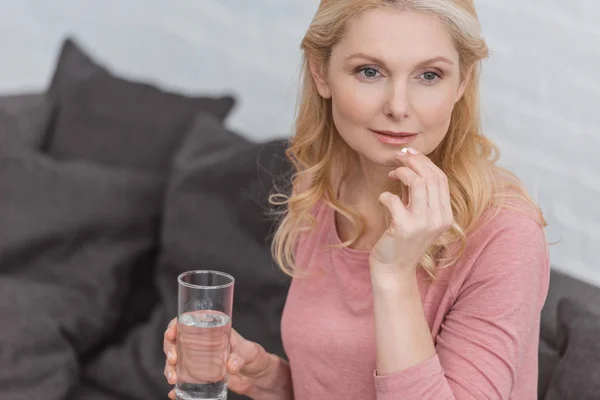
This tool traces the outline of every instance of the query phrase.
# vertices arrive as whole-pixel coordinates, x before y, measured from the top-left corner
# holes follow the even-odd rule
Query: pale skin
[[[402,371],[435,356],[435,349],[417,285],[417,264],[427,247],[449,228],[453,220],[446,175],[426,156],[441,143],[447,133],[453,108],[464,92],[467,81],[461,78],[458,55],[450,35],[438,18],[424,14],[377,9],[363,13],[350,24],[344,37],[333,49],[327,66],[321,66],[309,61],[312,74],[321,96],[331,100],[334,122],[342,138],[358,155],[359,162],[353,170],[346,172],[340,188],[340,200],[358,210],[367,220],[366,232],[352,247],[370,251],[370,269],[373,292],[378,376]],[[278,357],[267,353],[259,345],[247,341],[234,332],[232,336],[232,354],[228,362],[230,389],[258,400],[293,399],[289,365]],[[176,324],[172,322],[165,334],[165,353],[169,355],[164,372],[172,385],[176,380],[174,368],[176,363],[175,344]],[[417,134],[409,144],[402,145],[383,143],[374,135],[373,131],[407,132]],[[340,238],[345,241],[352,236],[352,227],[347,219],[337,216],[337,228]],[[391,180],[400,181],[408,188],[401,198],[385,191]]]

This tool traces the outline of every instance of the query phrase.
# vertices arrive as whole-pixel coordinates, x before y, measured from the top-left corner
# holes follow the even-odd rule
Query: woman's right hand
[[[228,380],[228,388],[233,391],[239,394],[254,397],[258,394],[257,391],[259,389],[257,383],[261,378],[266,376],[273,364],[273,360],[276,356],[267,353],[261,345],[247,340],[232,329],[230,341],[231,347],[231,352],[226,364],[227,371],[229,375]],[[164,336],[163,348],[167,359],[164,373],[169,383],[174,385],[177,380],[176,370],[177,358],[176,346],[177,334],[177,318],[174,318],[169,324]],[[175,400],[176,396],[173,389],[169,394],[170,399]]]

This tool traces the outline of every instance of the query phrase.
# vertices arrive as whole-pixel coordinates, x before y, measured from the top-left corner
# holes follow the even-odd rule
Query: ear
[[[465,92],[466,88],[471,80],[474,69],[474,65],[467,70],[467,71],[464,78],[460,84],[457,94],[456,101],[457,102],[461,99]]]
[[[327,99],[331,99],[331,91],[329,86],[323,74],[324,69],[321,63],[317,62],[313,57],[309,57],[308,62],[310,71],[319,93],[323,98]]]

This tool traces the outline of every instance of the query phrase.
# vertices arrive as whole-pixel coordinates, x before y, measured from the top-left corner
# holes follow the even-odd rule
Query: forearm
[[[255,387],[250,396],[254,400],[294,400],[290,366],[285,360],[273,354],[269,354],[269,366],[265,374],[256,380]]]
[[[377,357],[377,375],[387,375],[402,371],[429,359],[434,356],[436,352],[429,326],[426,320],[415,274],[399,279],[388,276],[382,277],[372,273],[373,298]]]

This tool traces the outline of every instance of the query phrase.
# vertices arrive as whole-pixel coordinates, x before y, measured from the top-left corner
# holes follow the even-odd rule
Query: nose
[[[401,82],[390,85],[387,99],[385,103],[384,110],[387,117],[391,119],[401,119],[407,117],[409,112],[410,104],[407,83]]]

